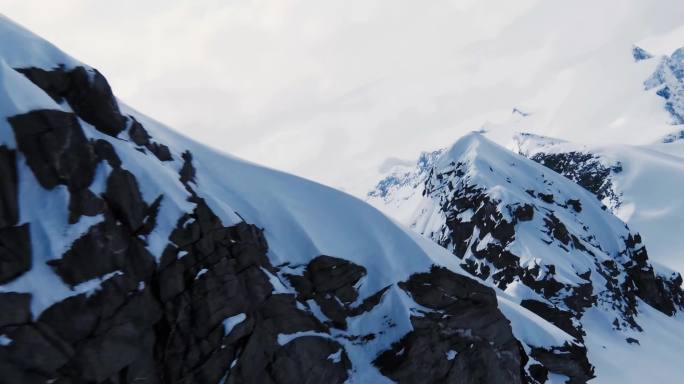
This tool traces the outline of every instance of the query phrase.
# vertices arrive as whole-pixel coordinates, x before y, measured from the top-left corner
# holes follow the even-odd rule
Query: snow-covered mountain
[[[413,171],[393,172],[369,194],[368,201],[452,252],[466,271],[501,288],[523,306],[554,324],[575,338],[578,346],[573,353],[586,355],[599,382],[642,382],[648,379],[640,369],[621,365],[616,362],[638,358],[646,366],[659,367],[658,373],[664,381],[672,381],[677,369],[677,349],[668,349],[684,342],[683,296],[681,275],[659,265],[654,268],[640,234],[633,231],[607,208],[591,190],[618,209],[624,202],[624,195],[613,184],[620,185],[609,176],[633,165],[625,160],[612,163],[592,155],[579,153],[564,159],[567,178],[546,167],[494,143],[479,133],[472,133],[456,142],[450,149],[441,152],[424,168],[423,156]],[[544,140],[546,146],[561,145],[560,140]],[[585,367],[577,365],[574,373],[591,372]],[[552,168],[549,159],[562,163],[553,157],[547,157],[546,164]],[[578,376],[580,382],[589,376]]]
[[[587,350],[587,355],[600,382],[640,382],[652,380],[639,369],[615,365],[614,359],[640,359],[645,365],[662,367],[664,382],[672,381],[677,362],[661,363],[676,350],[665,351],[661,346],[681,343],[683,331],[681,310],[684,299],[681,289],[684,264],[681,222],[684,215],[679,194],[684,188],[684,148],[681,139],[684,92],[683,49],[677,49],[671,54],[653,54],[635,45],[631,52],[636,65],[650,70],[650,75],[641,79],[630,77],[625,81],[642,81],[642,95],[661,104],[659,108],[639,117],[647,120],[669,115],[669,127],[658,126],[658,130],[672,132],[651,144],[586,145],[528,133],[515,133],[531,128],[538,132],[548,118],[516,107],[506,122],[485,124],[481,130],[461,139],[449,149],[434,152],[426,164],[427,151],[414,166],[393,167],[367,196],[368,202],[449,250],[461,259],[461,266],[472,274],[499,286],[525,306],[575,337]],[[639,344],[638,350],[606,347],[622,339]],[[651,326],[654,310],[669,316],[669,320]],[[635,96],[628,95],[623,100],[626,116]],[[643,131],[644,137],[653,137],[653,131]],[[567,121],[555,116],[555,125]],[[635,353],[629,358],[621,353]],[[651,40],[647,46],[658,46]]]
[[[549,176],[554,186],[543,184],[536,163],[507,154],[475,135],[461,141],[460,147],[483,146],[488,159],[477,160],[477,150],[463,159],[478,167],[468,170],[443,159],[457,158],[454,150],[425,157],[424,168],[430,171],[429,193],[451,205],[449,181],[457,182],[459,172],[469,172],[477,182],[500,181],[506,175],[480,166],[489,160],[502,173],[508,161],[518,162],[529,183],[514,184],[491,195],[468,189],[474,199],[489,199],[488,212],[478,229],[487,258],[469,265],[451,252],[397,224],[363,201],[316,183],[249,163],[210,149],[179,134],[116,100],[104,76],[5,18],[0,18],[0,337],[0,382],[5,383],[293,383],[384,383],[461,383],[584,382],[592,377],[620,379],[619,360],[647,353],[658,369],[649,377],[670,380],[676,356],[667,354],[684,346],[675,331],[679,329],[676,283],[654,274],[639,239],[572,184],[563,185],[560,176]],[[512,244],[520,226],[532,246],[559,253],[548,257],[524,255],[526,262],[510,270],[511,256],[490,260],[505,241]],[[512,214],[492,203],[499,195],[533,202],[531,220],[523,223],[528,207],[514,225]],[[522,185],[553,197],[523,195]],[[659,332],[675,332],[664,344]],[[484,230],[497,223],[486,240]]]
[[[684,124],[684,48],[679,48],[670,55],[663,55],[653,73],[644,83],[645,90],[655,90],[656,94],[665,100],[665,108],[672,118],[672,124]],[[634,47],[633,54],[636,61],[649,60],[654,60],[653,55],[638,47]],[[668,136],[668,137],[663,141],[670,142],[677,138]]]
[[[623,145],[607,145],[603,146],[580,144],[528,134],[517,134],[512,146],[513,150],[573,180],[596,195],[613,213],[642,235],[648,247],[651,259],[677,272],[684,273],[684,259],[682,251],[684,243],[680,234],[681,221],[684,216],[684,207],[678,193],[684,188],[684,144],[680,141],[633,146]]]

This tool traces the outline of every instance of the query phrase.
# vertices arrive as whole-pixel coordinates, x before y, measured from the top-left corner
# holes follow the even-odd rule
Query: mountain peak
[[[595,338],[627,338],[646,327],[652,310],[671,317],[684,309],[679,275],[665,270],[660,272],[648,261],[648,253],[639,234],[632,231],[616,217],[588,190],[543,165],[500,146],[478,133],[471,133],[460,139],[436,161],[411,196],[420,196],[397,206],[385,205],[384,210],[450,251],[459,258],[461,267],[476,277],[494,284],[509,294],[522,305],[572,335],[580,347],[572,359],[576,364],[586,357],[584,346],[592,346]],[[522,135],[517,141],[530,151],[538,144],[540,148],[569,145],[568,143],[539,136]],[[601,365],[612,356],[591,348],[588,354],[595,354],[600,378]],[[589,377],[592,370],[582,362],[577,371]],[[603,321],[587,320],[595,313],[603,313]],[[599,335],[606,327],[613,330],[612,336]],[[410,195],[400,188],[394,193],[399,196]],[[671,327],[677,328],[677,321],[673,318]],[[411,215],[401,210],[413,209]]]

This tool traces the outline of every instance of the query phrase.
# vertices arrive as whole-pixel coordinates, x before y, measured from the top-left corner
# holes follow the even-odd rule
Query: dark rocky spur
[[[261,231],[247,223],[225,228],[201,199],[195,199],[196,209],[181,219],[159,264],[146,249],[144,234],[155,227],[155,214],[162,197],[149,204],[142,199],[135,175],[121,167],[114,151],[100,143],[110,164],[118,165],[108,175],[106,191],[101,198],[104,221],[93,226],[60,257],[49,262],[64,283],[74,286],[94,278],[109,276],[94,293],[75,295],[52,305],[33,320],[29,310],[30,294],[2,294],[3,317],[0,332],[12,342],[0,348],[0,365],[3,369],[2,382],[95,382],[100,383],[145,382],[153,383],[216,382],[227,377],[227,382],[286,383],[302,379],[311,382],[343,382],[350,364],[341,345],[327,338],[303,336],[281,347],[277,335],[308,331],[325,332],[326,327],[310,314],[297,308],[293,295],[274,294],[266,271],[275,271],[266,257],[267,247]],[[38,156],[33,151],[24,155],[36,160],[31,168],[39,181],[45,175],[46,187],[54,187],[56,183],[81,187],[89,183],[75,180],[84,174],[74,171],[61,156]],[[228,332],[223,325],[224,319],[240,313],[246,314],[246,320]],[[67,149],[92,154],[93,144],[85,140],[67,141],[80,147]],[[83,137],[79,126],[71,124],[73,119],[63,119],[74,137]],[[48,133],[65,127],[48,119]],[[17,117],[12,125],[20,133],[25,127]],[[332,362],[327,357],[341,350],[339,362]],[[57,144],[54,153],[64,155]]]
[[[544,370],[568,376],[572,382],[584,382],[593,376],[593,369],[586,356],[587,351],[582,345],[584,334],[581,317],[588,308],[597,307],[615,312],[614,329],[639,329],[637,304],[638,298],[667,315],[672,315],[681,308],[681,278],[659,276],[648,260],[648,255],[639,235],[631,233],[625,226],[624,236],[617,241],[624,243],[620,251],[603,260],[594,252],[601,252],[602,248],[588,226],[576,224],[586,209],[579,198],[550,192],[554,188],[561,190],[548,178],[538,175],[544,190],[528,189],[505,201],[491,195],[486,186],[471,182],[472,171],[470,161],[452,161],[449,165],[435,166],[430,170],[424,184],[424,195],[435,202],[444,217],[444,225],[430,236],[461,259],[461,266],[472,275],[491,281],[503,290],[513,283],[523,284],[539,295],[539,299],[533,298],[522,300],[521,305],[575,337],[577,343],[550,349],[534,348],[530,356],[544,369],[527,370],[530,377],[539,376]],[[538,235],[549,247],[546,252],[568,253],[593,264],[589,271],[576,271],[575,283],[568,283],[566,278],[559,278],[555,265],[544,260],[542,256],[524,265],[512,246],[522,231],[539,231]],[[610,183],[603,178],[610,170],[601,173],[591,172],[595,179],[575,175],[578,181],[586,180],[597,193],[610,190]],[[570,162],[558,160],[545,165],[564,164],[569,166]],[[499,170],[490,166],[488,171],[496,174]],[[511,178],[504,178],[513,190]],[[590,156],[592,165],[601,164]],[[597,282],[605,282],[596,287]]]

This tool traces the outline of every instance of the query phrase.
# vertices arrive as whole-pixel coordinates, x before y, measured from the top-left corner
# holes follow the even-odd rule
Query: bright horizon
[[[668,130],[666,114],[651,113],[662,106],[659,99],[644,91],[642,82],[652,69],[649,64],[635,64],[631,57],[631,44],[644,44],[656,54],[669,54],[673,47],[666,37],[677,33],[684,2],[665,1],[658,7],[638,1],[576,2],[569,4],[528,0],[521,2],[491,1],[441,1],[436,3],[337,1],[324,4],[313,1],[275,2],[184,2],[96,2],[77,0],[56,3],[0,0],[3,14],[50,41],[79,60],[98,68],[108,79],[116,95],[128,105],[201,142],[243,158],[295,174],[362,196],[378,180],[380,167],[390,159],[414,160],[420,152],[448,146],[462,135],[482,127],[526,130],[577,141],[638,143],[651,142]],[[511,122],[511,110],[517,107],[533,114],[533,120]]]

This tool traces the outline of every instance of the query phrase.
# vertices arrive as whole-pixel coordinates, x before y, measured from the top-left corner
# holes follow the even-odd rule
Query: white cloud
[[[590,71],[597,90],[613,86],[609,68],[586,64],[585,59],[604,49],[614,61],[602,63],[607,67],[629,53],[630,43],[675,28],[684,9],[681,1],[669,0],[656,5],[638,0],[577,1],[571,2],[533,0],[515,1],[440,0],[425,2],[388,0],[208,1],[125,1],[61,0],[57,3],[32,0],[0,0],[3,13],[48,39],[81,60],[95,66],[107,76],[119,97],[135,108],[207,144],[248,159],[356,192],[366,187],[386,157],[413,157],[422,149],[445,146],[465,132],[508,113],[513,106],[526,102],[541,110],[545,91],[571,98],[554,101],[543,130],[586,139],[593,129],[577,129],[583,125],[600,124],[603,120],[583,114],[574,115],[572,109],[582,108],[581,99],[591,89],[562,93],[553,85],[585,77],[584,66]],[[559,121],[575,125],[572,132],[558,126]],[[609,123],[620,117],[618,111],[604,119]]]

